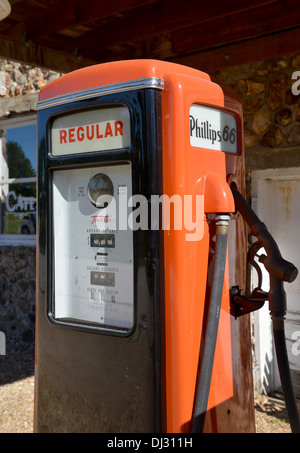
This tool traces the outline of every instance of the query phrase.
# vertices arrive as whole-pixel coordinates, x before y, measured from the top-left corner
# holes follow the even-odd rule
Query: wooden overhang
[[[65,73],[84,66],[116,60],[148,58],[160,59],[185,64],[209,72],[224,68],[300,52],[300,13],[299,0],[213,0],[209,2],[201,0],[48,0],[9,0],[11,5],[11,14],[0,22],[0,57],[19,61],[30,65],[43,67]]]

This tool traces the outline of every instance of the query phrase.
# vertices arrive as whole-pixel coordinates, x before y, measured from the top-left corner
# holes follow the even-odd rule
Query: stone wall
[[[59,76],[59,74],[53,71],[39,68],[35,68],[21,63],[0,59],[0,121],[23,113],[35,112],[39,92],[42,87]]]
[[[218,71],[214,76],[232,87],[242,100],[244,109],[244,129],[245,151],[246,171],[258,169],[300,166],[300,95],[293,95],[291,88],[295,81],[292,77],[293,73],[300,70],[300,54],[280,58]]]
[[[2,246],[0,249],[0,331],[5,333],[8,338],[20,339],[30,341],[34,341],[35,313],[35,293],[36,271],[36,256],[35,247],[15,246]]]

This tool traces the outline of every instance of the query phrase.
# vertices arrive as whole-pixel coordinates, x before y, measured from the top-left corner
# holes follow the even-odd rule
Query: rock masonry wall
[[[0,120],[6,119],[22,113],[31,113],[36,112],[36,106],[40,89],[46,84],[58,77],[60,75],[53,71],[39,68],[35,68],[21,63],[0,59]]]
[[[300,154],[297,150],[300,144],[300,94],[293,94],[292,87],[296,81],[293,75],[300,70],[300,54],[279,58],[219,71],[214,76],[232,87],[242,100],[244,112],[244,135],[246,171],[265,168],[276,168],[294,166],[300,166]]]
[[[2,246],[0,249],[0,331],[4,333],[9,338],[21,339],[25,341],[34,341],[35,316],[35,300],[36,264],[35,247],[15,246]]]

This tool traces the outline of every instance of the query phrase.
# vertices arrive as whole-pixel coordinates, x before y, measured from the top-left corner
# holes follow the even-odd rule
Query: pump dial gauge
[[[99,173],[92,177],[93,178],[89,181],[88,188],[88,195],[90,200],[92,204],[98,208],[102,209],[107,207],[111,201],[114,195],[114,188],[113,184],[111,180],[107,175],[102,173]]]

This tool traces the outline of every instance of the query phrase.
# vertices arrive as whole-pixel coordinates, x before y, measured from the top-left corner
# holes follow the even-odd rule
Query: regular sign
[[[51,153],[55,156],[59,156],[91,152],[105,151],[109,150],[126,148],[130,146],[130,119],[127,107],[119,107],[107,108],[85,111],[60,117],[53,122],[51,133],[52,149]]]

